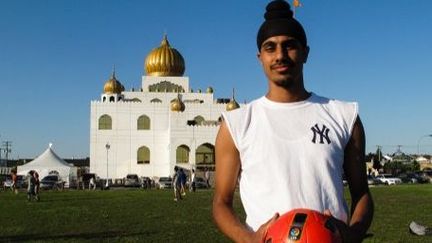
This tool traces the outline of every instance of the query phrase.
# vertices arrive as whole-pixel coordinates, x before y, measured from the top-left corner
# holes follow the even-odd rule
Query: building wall
[[[101,178],[105,178],[108,172],[108,178],[123,178],[129,173],[152,177],[167,176],[171,174],[176,163],[176,148],[183,144],[190,148],[188,167],[195,166],[195,156],[196,148],[202,144],[207,143],[214,146],[216,136],[219,126],[215,124],[225,110],[226,104],[215,104],[212,93],[181,93],[182,100],[189,100],[198,99],[204,101],[200,103],[185,103],[185,112],[174,112],[170,110],[170,101],[177,97],[178,93],[146,92],[144,87],[142,92],[122,92],[126,101],[112,102],[92,101],[90,119],[90,172],[95,173]],[[150,150],[150,164],[137,164],[137,151],[140,146],[147,146]],[[112,130],[98,130],[99,118],[105,114],[109,115],[112,120]],[[150,117],[150,130],[137,130],[137,120],[142,114]],[[214,121],[213,125],[191,126],[186,125],[188,120],[192,120],[197,116],[201,116],[208,121]],[[171,77],[152,77],[143,79],[143,84],[154,84],[159,80],[167,80]],[[154,98],[160,99],[163,103],[149,103]],[[127,101],[137,97],[142,102]],[[184,82],[185,77],[176,77],[178,81]],[[109,150],[105,147],[107,143],[111,144]],[[173,82],[177,81],[169,79]],[[151,78],[156,78],[156,81]]]

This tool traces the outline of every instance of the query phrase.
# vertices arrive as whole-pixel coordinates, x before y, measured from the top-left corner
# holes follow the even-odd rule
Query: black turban
[[[257,42],[258,50],[260,50],[263,42],[267,39],[274,36],[282,35],[286,35],[294,38],[298,40],[305,48],[307,45],[307,40],[305,32],[303,28],[299,22],[293,18],[293,13],[290,8],[290,5],[286,1],[282,0],[276,0],[269,3],[266,8],[266,12],[264,16],[265,20],[261,26],[258,32],[257,37]]]

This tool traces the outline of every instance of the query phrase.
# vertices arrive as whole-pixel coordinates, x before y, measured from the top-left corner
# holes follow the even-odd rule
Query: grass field
[[[17,195],[10,192],[0,192],[0,242],[17,241],[48,242],[205,242],[231,242],[214,227],[211,215],[212,190],[203,190],[188,194],[185,199],[177,203],[173,201],[171,190],[136,190],[86,191],[41,192],[41,202],[27,202],[24,190]],[[370,232],[373,236],[365,240],[365,242],[432,242],[432,237],[423,237],[410,235],[408,231],[408,224],[413,220],[426,225],[432,226],[432,185],[402,185],[400,186],[382,186],[371,188],[375,203],[375,216]],[[244,217],[241,205],[237,194],[235,203],[237,211]]]

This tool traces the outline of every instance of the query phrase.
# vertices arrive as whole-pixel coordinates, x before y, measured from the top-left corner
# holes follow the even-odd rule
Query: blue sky
[[[1,0],[0,5],[0,80],[1,84],[0,141],[12,141],[12,158],[33,158],[46,149],[50,142],[54,143],[54,148],[62,158],[89,156],[90,101],[98,99],[115,63],[117,76],[127,90],[140,87],[144,58],[159,43],[166,32],[171,45],[181,52],[186,61],[186,73],[194,89],[214,87],[216,97],[229,97],[234,87],[238,101],[249,101],[265,94],[268,84],[256,57],[256,32],[263,20],[264,9],[268,1],[249,0],[241,1],[164,0],[152,1],[126,0],[57,0],[23,1]],[[425,0],[335,1],[302,0],[303,7],[297,9],[296,16],[305,28],[311,50],[304,72],[306,88],[320,95],[350,101],[358,101],[367,137],[367,151],[375,151],[377,145],[382,145],[384,153],[394,153],[400,144],[403,152],[416,153],[418,143],[421,153],[432,153],[432,137],[419,138],[426,134],[432,134],[431,92],[432,88],[432,30],[432,1]]]

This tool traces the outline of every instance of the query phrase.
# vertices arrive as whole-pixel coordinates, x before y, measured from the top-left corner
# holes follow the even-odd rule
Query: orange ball
[[[264,242],[267,243],[314,243],[316,242],[321,243],[342,243],[342,239],[337,233],[337,229],[335,225],[330,222],[330,217],[323,214],[317,211],[308,209],[294,209],[280,216],[268,229]]]

